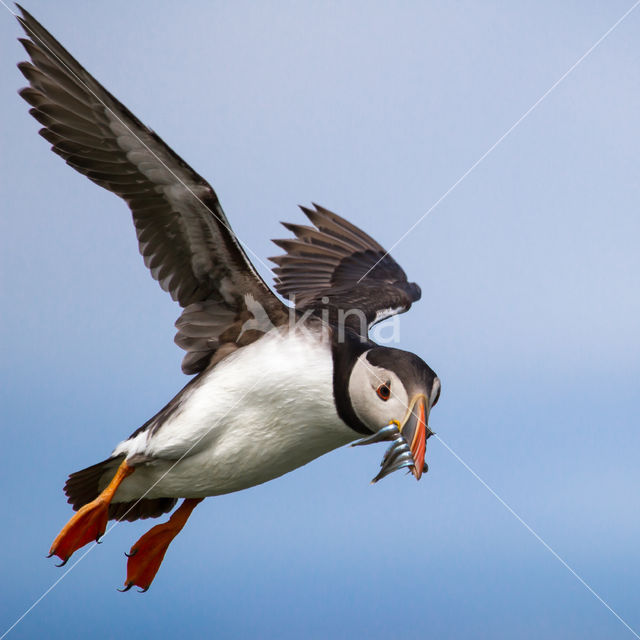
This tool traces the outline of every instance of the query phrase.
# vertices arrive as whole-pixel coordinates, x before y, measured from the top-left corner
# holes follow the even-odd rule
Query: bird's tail
[[[101,492],[107,485],[125,456],[113,457],[71,474],[65,483],[64,490],[69,502],[76,511],[99,496]],[[109,507],[109,519],[133,521],[138,519],[142,519],[158,517],[172,510],[178,500],[174,498],[142,498],[136,501],[126,502],[112,502]]]

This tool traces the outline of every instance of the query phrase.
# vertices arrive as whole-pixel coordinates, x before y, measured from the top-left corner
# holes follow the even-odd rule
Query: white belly
[[[154,462],[140,466],[123,483],[116,493],[115,501],[126,501],[144,497],[205,497],[241,490],[273,479],[359,437],[337,416],[333,396],[333,365],[329,343],[306,333],[273,330],[270,334],[230,355],[207,374],[179,408],[155,434],[143,433],[122,443],[114,450],[114,454],[144,454],[154,457]]]

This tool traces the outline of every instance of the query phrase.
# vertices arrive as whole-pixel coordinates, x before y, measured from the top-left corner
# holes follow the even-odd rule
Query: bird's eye
[[[386,382],[377,388],[377,394],[383,401],[387,401],[389,398],[391,393],[390,390],[390,382]]]

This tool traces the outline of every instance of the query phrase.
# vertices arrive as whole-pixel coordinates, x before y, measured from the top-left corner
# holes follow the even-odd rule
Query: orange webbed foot
[[[139,539],[132,547],[128,554],[127,569],[127,576],[124,586],[120,591],[127,591],[135,585],[140,587],[140,593],[148,590],[158,571],[169,546],[172,541],[182,529],[192,511],[202,499],[185,499],[182,504],[166,523],[156,525]]]
[[[107,523],[109,503],[100,497],[82,507],[69,521],[57,536],[52,545],[48,557],[56,555],[63,561],[57,566],[63,566],[74,552],[92,541],[98,542],[100,537],[105,533]]]
[[[127,577],[122,591],[127,591],[134,585],[140,587],[141,592],[146,591],[151,584],[163,560],[170,543],[178,533],[170,522],[155,526],[140,538],[132,547],[127,556]]]
[[[63,561],[59,566],[63,566],[74,552],[94,540],[98,542],[100,537],[104,534],[108,520],[109,505],[118,487],[127,476],[134,472],[134,468],[123,461],[118,468],[114,477],[102,493],[96,498],[82,507],[69,521],[57,536],[52,545],[48,557],[56,555]]]

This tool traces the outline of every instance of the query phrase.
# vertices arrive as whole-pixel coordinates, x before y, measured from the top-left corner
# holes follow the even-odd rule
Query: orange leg
[[[182,529],[194,509],[204,498],[185,499],[179,508],[173,513],[168,522],[154,526],[135,543],[128,554],[127,569],[127,575],[124,588],[120,591],[126,591],[135,585],[140,587],[141,592],[147,591],[159,569],[169,545]]]
[[[75,551],[94,540],[98,541],[105,531],[108,520],[108,513],[109,505],[117,489],[124,479],[136,469],[123,461],[118,468],[114,477],[102,493],[95,499],[82,507],[69,521],[54,540],[50,550],[49,557],[56,555],[63,561],[59,566],[63,566]]]

